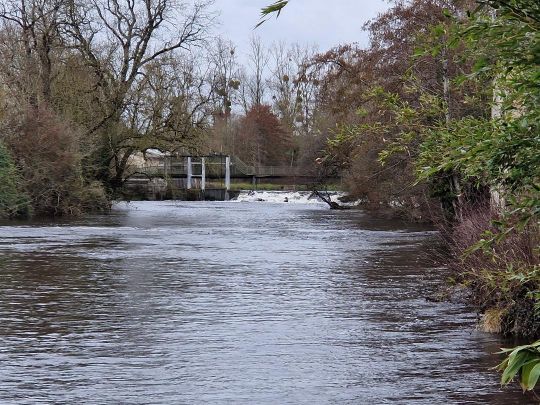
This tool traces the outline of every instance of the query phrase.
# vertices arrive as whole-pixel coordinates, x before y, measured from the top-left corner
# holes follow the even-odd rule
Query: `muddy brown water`
[[[374,218],[360,211],[334,212],[319,204],[145,202],[118,206],[111,215],[62,222],[4,223],[0,228],[0,404],[78,403],[91,404],[443,404],[514,404],[535,403],[516,387],[502,390],[492,368],[499,360],[494,354],[503,343],[496,336],[475,331],[476,315],[462,305],[426,302],[425,297],[434,291],[446,271],[431,264],[435,233],[412,225]]]

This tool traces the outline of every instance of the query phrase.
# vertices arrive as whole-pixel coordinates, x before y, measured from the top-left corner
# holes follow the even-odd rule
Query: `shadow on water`
[[[0,227],[0,362],[0,403],[72,402],[97,403],[351,403],[460,403],[520,404],[534,402],[514,387],[502,391],[492,367],[499,361],[493,354],[503,343],[498,337],[475,331],[476,316],[462,305],[428,303],[424,297],[436,289],[446,270],[433,265],[431,255],[436,235],[428,228],[370,217],[362,212],[332,212],[318,205],[207,203],[141,203],[120,207],[108,216],[97,216],[71,222],[10,224]]]

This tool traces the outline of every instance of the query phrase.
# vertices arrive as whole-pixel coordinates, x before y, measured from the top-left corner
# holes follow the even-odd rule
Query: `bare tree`
[[[130,156],[138,147],[128,140],[133,136],[133,130],[123,116],[134,90],[144,81],[146,67],[169,55],[182,50],[187,51],[203,44],[213,20],[213,15],[208,11],[212,1],[198,1],[191,7],[184,3],[180,3],[169,0],[92,0],[88,2],[79,0],[66,0],[65,12],[67,23],[65,29],[70,39],[70,45],[79,52],[94,73],[96,90],[96,106],[99,110],[92,125],[88,129],[88,135],[101,131],[103,138],[99,157],[97,177],[108,183],[114,189],[122,185],[124,171]],[[109,173],[112,165],[113,174]]]
[[[234,107],[241,101],[240,92],[241,78],[242,74],[237,58],[236,48],[232,42],[218,38],[210,51],[208,62],[212,70],[214,93],[214,98],[213,127],[211,133],[211,137],[207,146],[210,151],[217,151],[235,154],[235,145],[236,133],[232,119]]]
[[[272,92],[272,97],[274,104],[274,108],[278,113],[283,123],[287,125],[291,131],[300,131],[307,133],[312,126],[311,122],[314,115],[319,78],[319,71],[307,69],[307,65],[316,53],[316,49],[305,47],[295,44],[288,47],[283,43],[277,43],[271,49],[272,60],[271,69],[271,75],[268,81],[269,86]]]
[[[215,45],[211,50],[209,57],[209,62],[213,72],[213,79],[216,96],[216,119],[223,118],[227,124],[231,114],[233,105],[236,100],[236,97],[240,84],[239,78],[240,74],[239,66],[236,55],[236,48],[232,42],[218,38]]]
[[[94,70],[97,80],[97,85],[102,89],[104,100],[109,108],[108,114],[97,125],[102,125],[108,120],[118,115],[124,106],[127,94],[136,81],[143,73],[144,66],[162,56],[180,49],[189,50],[194,46],[199,46],[203,43],[213,16],[206,11],[210,2],[197,2],[189,12],[187,5],[166,0],[93,0],[87,4],[78,3],[74,0],[69,0],[68,15],[68,31],[73,41],[73,45],[81,54]]]
[[[137,145],[143,150],[148,147],[158,147],[172,152],[181,147],[192,146],[194,141],[200,139],[200,135],[209,125],[209,119],[213,112],[214,100],[213,73],[209,66],[200,65],[196,56],[186,57],[177,57],[170,55],[146,66],[143,80],[139,81],[131,94],[124,114],[129,126],[133,131],[135,138],[126,142],[138,141]]]
[[[270,56],[268,51],[259,37],[253,36],[250,40],[250,52],[248,56],[248,70],[250,74],[244,73],[241,87],[242,103],[244,110],[246,113],[254,107],[262,105],[264,102],[265,93],[267,89],[266,82],[266,75]]]
[[[12,61],[4,73],[10,78],[11,83],[17,85],[19,92],[26,95],[27,102],[35,107],[40,102],[51,103],[51,85],[53,78],[53,53],[59,49],[62,41],[60,34],[60,30],[62,23],[61,13],[62,9],[62,0],[13,0],[0,2],[0,16],[3,34],[2,53],[5,60]]]

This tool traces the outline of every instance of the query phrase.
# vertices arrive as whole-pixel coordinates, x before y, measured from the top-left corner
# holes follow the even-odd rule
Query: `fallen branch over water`
[[[348,209],[350,207],[347,207],[343,206],[336,202],[332,201],[330,196],[328,192],[325,192],[326,196],[318,190],[314,190],[313,192],[316,196],[329,205],[331,209],[342,210]]]

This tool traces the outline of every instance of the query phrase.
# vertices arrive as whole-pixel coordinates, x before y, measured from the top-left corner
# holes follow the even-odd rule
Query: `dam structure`
[[[220,154],[194,155],[176,155],[160,153],[152,155],[143,160],[139,159],[131,165],[125,180],[124,189],[128,195],[134,195],[148,199],[212,200],[225,201],[237,196],[240,192],[233,190],[233,184],[249,185],[254,190],[261,181],[270,183],[285,184],[314,184],[316,180],[314,174],[302,173],[300,168],[292,166],[260,166],[247,164],[235,156]]]

